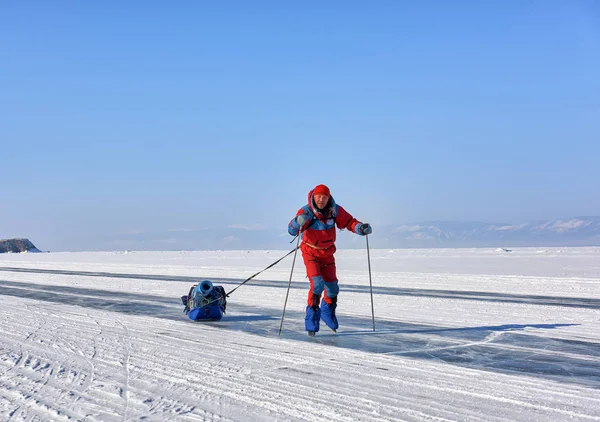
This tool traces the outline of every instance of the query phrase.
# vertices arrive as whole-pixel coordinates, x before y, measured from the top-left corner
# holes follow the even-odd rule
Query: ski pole
[[[297,244],[295,250],[292,266],[289,280],[288,287],[285,299],[283,311],[278,335],[280,336],[282,329],[285,313],[287,303],[289,294],[294,267],[298,248],[299,248],[300,234],[299,232],[298,237]]]
[[[375,319],[374,312],[373,295],[373,291],[371,273],[370,254],[369,250],[369,246],[368,235],[365,236],[366,240],[367,251],[368,263],[369,277],[370,287],[371,305],[372,311],[373,331],[375,331]]]

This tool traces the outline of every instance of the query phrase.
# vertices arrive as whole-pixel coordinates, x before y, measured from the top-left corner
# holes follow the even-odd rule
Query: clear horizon
[[[498,250],[509,251],[513,248],[594,247],[600,246],[600,217],[583,217],[563,220],[535,221],[518,224],[488,223],[482,222],[420,222],[380,227],[377,233],[371,236],[371,248],[382,249],[491,248]],[[53,250],[36,241],[28,238],[35,246],[43,251],[60,252],[75,252],[164,251],[241,250],[286,250],[293,247],[294,239],[280,229],[270,229],[262,227],[233,227],[173,230],[161,231],[157,230],[122,233],[108,233],[88,239],[88,247],[78,246],[76,234],[64,232],[60,238],[53,239]],[[362,249],[366,247],[365,239],[347,231],[339,231],[337,237],[337,249]],[[16,239],[0,239],[0,252],[7,251],[3,241]]]
[[[600,150],[600,6],[596,1],[551,1],[378,3],[342,2],[289,4],[267,1],[218,4],[183,2],[175,6],[155,1],[86,3],[58,2],[4,3],[0,5],[0,77],[2,82],[0,138],[5,180],[0,189],[0,238],[26,237],[51,249],[67,241],[82,249],[94,248],[98,239],[128,233],[238,226],[276,228],[283,230],[316,184],[327,183],[336,201],[359,219],[377,227],[423,221],[482,221],[512,223],[600,214],[600,166],[596,165]]]

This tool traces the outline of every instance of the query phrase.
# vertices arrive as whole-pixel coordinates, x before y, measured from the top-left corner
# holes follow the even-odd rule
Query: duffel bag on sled
[[[181,297],[182,302],[185,307],[184,311],[191,320],[221,320],[226,308],[226,292],[222,286],[214,286],[210,280],[204,280],[197,285],[193,285],[188,294]]]

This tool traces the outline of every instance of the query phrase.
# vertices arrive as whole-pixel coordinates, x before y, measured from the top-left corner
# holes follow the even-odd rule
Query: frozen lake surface
[[[281,337],[278,333],[292,262],[292,255],[235,291],[228,300],[227,312],[221,322],[191,322],[185,315],[179,298],[193,285],[206,278],[229,291],[245,279],[285,255],[287,251],[140,252],[0,254],[0,421],[121,421],[125,420],[314,421],[411,421],[600,420],[600,248],[517,248],[510,251],[491,249],[371,250],[371,259],[376,328],[373,332],[367,259],[365,250],[341,250],[336,254],[341,291],[338,306],[339,331],[333,334],[324,324],[314,338],[304,332],[304,310],[308,284],[301,260],[297,260]]]

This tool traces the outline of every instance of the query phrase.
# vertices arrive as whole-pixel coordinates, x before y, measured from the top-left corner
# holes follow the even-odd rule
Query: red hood
[[[308,196],[308,204],[312,206],[312,201],[313,193],[314,189],[313,189],[309,191]]]
[[[317,218],[324,218],[332,216],[335,216],[335,202],[332,196],[330,196],[330,206],[327,215],[323,215],[317,208],[316,205],[313,200],[313,193],[314,189],[309,191],[308,196],[308,204],[313,212]]]

